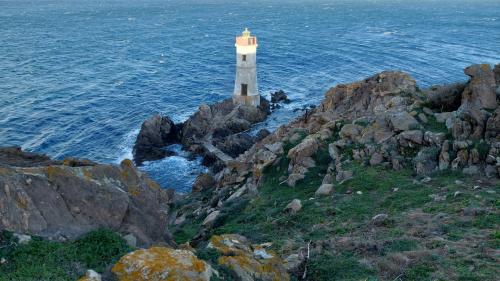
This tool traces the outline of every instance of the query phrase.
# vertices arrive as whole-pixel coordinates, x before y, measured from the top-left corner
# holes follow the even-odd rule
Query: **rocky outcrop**
[[[285,267],[285,262],[274,253],[268,250],[262,245],[253,245],[243,236],[235,234],[223,234],[225,235],[211,237],[210,241],[207,247],[214,249],[222,255],[217,262],[231,269],[237,277],[237,280],[248,281],[258,280],[267,281],[281,280],[285,281],[290,279]]]
[[[471,77],[469,82],[462,95],[462,106],[479,108],[480,109],[494,109],[497,107],[496,92],[496,85],[494,73],[488,64],[482,64],[480,65],[474,65],[467,67],[464,71],[465,74]]]
[[[187,280],[196,281],[209,281],[214,272],[210,265],[196,257],[192,251],[180,249],[174,249],[163,247],[153,247],[148,249],[143,249],[132,252],[124,256],[113,266],[112,271],[117,277],[119,281],[160,281],[164,280],[181,281]]]
[[[108,228],[126,234],[133,234],[142,246],[157,241],[171,242],[166,226],[167,206],[171,196],[145,175],[136,169],[130,160],[124,160],[119,166],[94,164],[82,161],[88,165],[74,165],[76,161],[53,161],[44,156],[23,152],[17,149],[9,148],[0,150],[0,229],[41,236],[57,240],[72,239],[97,228]]]
[[[216,170],[225,165],[204,146],[205,142],[213,145],[230,156],[236,157],[248,149],[256,142],[266,136],[266,131],[262,131],[256,137],[244,132],[250,129],[252,125],[265,120],[270,111],[269,102],[261,96],[261,103],[259,107],[236,105],[229,99],[210,105],[202,104],[197,112],[191,116],[183,124],[174,124],[169,118],[157,115],[145,121],[137,138],[134,148],[134,161],[140,165],[143,161],[159,159],[168,156],[169,152],[165,148],[168,144],[181,143],[185,149],[198,153],[206,157],[204,164],[209,165]]]
[[[133,149],[133,153],[135,162],[140,165],[143,161],[156,160],[164,157],[169,153],[165,150],[165,146],[177,142],[178,138],[179,129],[170,118],[165,116],[155,115],[144,122],[138,135]]]

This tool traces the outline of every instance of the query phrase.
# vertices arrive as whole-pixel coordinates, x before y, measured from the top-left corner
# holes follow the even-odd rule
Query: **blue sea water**
[[[406,71],[415,77],[420,86],[466,80],[462,68],[473,63],[500,63],[500,0],[432,0],[285,1],[231,1],[227,0],[139,1],[0,0],[0,146],[18,145],[27,150],[45,153],[56,158],[71,156],[87,158],[106,163],[114,163],[131,156],[132,145],[143,120],[156,113],[168,114],[176,121],[182,121],[195,111],[200,103],[210,103],[229,97],[232,92],[235,67],[234,37],[248,26],[258,37],[258,81],[262,94],[283,88],[294,101],[274,114],[267,126],[272,128],[294,117],[293,109],[308,104],[318,104],[329,87],[368,76],[383,70],[396,69]],[[199,159],[189,160],[181,156],[147,163],[141,168],[166,187],[187,191],[196,174],[202,170]]]

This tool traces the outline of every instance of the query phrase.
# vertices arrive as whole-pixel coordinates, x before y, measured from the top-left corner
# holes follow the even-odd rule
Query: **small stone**
[[[213,223],[216,219],[220,213],[220,211],[218,210],[211,212],[204,220],[202,224],[203,225],[208,225]]]
[[[463,181],[459,180],[455,180],[455,184],[458,185],[462,185],[465,183]]]
[[[78,280],[79,281],[101,281],[102,279],[102,278],[100,274],[93,270],[87,270],[86,275]]]
[[[423,107],[422,109],[424,113],[428,115],[432,115],[434,114],[432,110],[431,109],[427,107]]]
[[[18,243],[23,245],[27,244],[32,240],[31,236],[23,234],[14,233],[13,235],[18,241]]]
[[[361,195],[364,193],[361,191],[357,191],[356,194]]]
[[[315,195],[320,195],[318,196],[324,195],[328,195],[332,193],[333,189],[333,185],[331,184],[323,184],[316,190]]]
[[[480,187],[481,186],[477,185],[473,187],[473,190],[476,190],[480,188]]]
[[[293,199],[285,208],[285,212],[288,212],[292,214],[296,214],[297,212],[301,210],[302,207],[301,200],[297,199]]]
[[[427,183],[431,182],[432,179],[430,177],[426,177],[422,179],[421,182],[422,183]]]
[[[458,197],[457,196],[462,194],[462,192],[458,191],[457,190],[454,194],[454,197]]]
[[[427,123],[428,123],[428,119],[424,113],[420,113],[418,116],[418,117],[422,122]]]
[[[382,226],[387,223],[388,219],[388,215],[386,214],[376,214],[372,219],[372,223],[377,226]]]
[[[274,257],[274,256],[268,253],[267,253],[265,249],[255,249],[253,253],[255,257],[262,259],[269,259]]]
[[[137,238],[132,234],[128,234],[123,237],[123,238],[130,247],[135,248],[137,244]]]
[[[400,189],[398,188],[393,188],[392,191],[394,192],[396,192]]]
[[[8,261],[4,258],[1,258],[0,260],[0,264],[4,264]]]

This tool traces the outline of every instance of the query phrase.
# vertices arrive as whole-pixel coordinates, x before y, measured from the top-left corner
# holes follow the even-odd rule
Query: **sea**
[[[500,64],[500,0],[307,0],[303,1],[283,0],[232,1],[226,0],[145,0],[141,1],[123,0],[0,0],[0,146],[17,145],[28,151],[43,153],[55,158],[80,157],[104,163],[117,163],[132,156],[132,148],[142,122],[155,113],[167,115],[177,122],[185,120],[203,103],[213,103],[230,97],[234,86],[235,66],[235,39],[246,26],[258,37],[259,43],[257,58],[259,90],[264,97],[277,90],[283,89],[293,101],[272,114],[269,120],[259,125],[271,130],[297,116],[304,106],[319,104],[329,87],[363,78],[384,70],[400,70],[411,74],[422,88],[433,85],[467,80],[462,68],[475,63]],[[187,193],[197,174],[205,170],[199,158],[191,157],[177,145],[170,147],[178,154],[158,161],[147,162],[140,168],[164,187]]]

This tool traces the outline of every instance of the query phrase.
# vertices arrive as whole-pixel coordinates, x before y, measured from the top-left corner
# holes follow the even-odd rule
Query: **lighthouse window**
[[[243,96],[247,96],[248,90],[248,85],[246,84],[241,84],[241,95]]]
[[[246,61],[247,56],[246,55],[242,55],[242,61]]]

